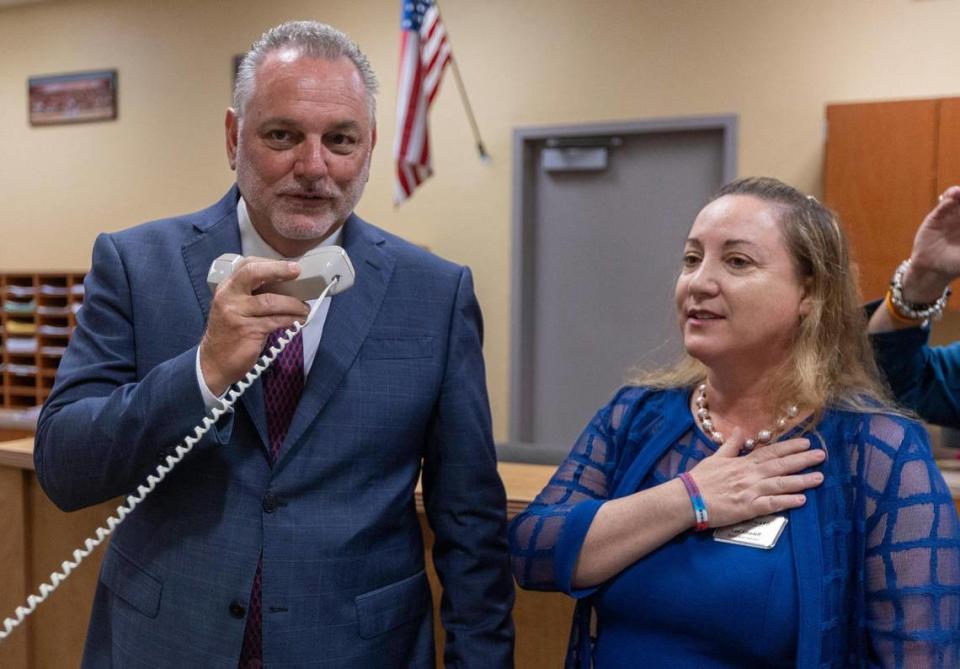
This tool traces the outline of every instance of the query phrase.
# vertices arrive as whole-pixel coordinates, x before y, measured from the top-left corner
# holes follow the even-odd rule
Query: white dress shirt
[[[237,213],[241,244],[241,255],[246,256],[255,256],[271,259],[285,259],[261,237],[252,224],[243,197],[237,203]],[[331,298],[327,296],[318,308],[314,317],[301,331],[300,335],[303,339],[304,369],[304,377],[308,375],[317,351],[329,309]],[[207,386],[202,375],[200,365],[200,354],[198,349],[196,360],[196,371],[198,382],[207,410],[219,406],[223,396],[218,398]],[[342,225],[335,233],[323,241],[319,246],[332,246],[339,245],[342,238]],[[311,300],[306,303],[312,308],[317,300]],[[295,261],[299,258],[289,258]]]

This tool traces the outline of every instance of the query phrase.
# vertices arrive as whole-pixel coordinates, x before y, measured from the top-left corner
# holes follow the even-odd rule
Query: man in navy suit
[[[269,381],[258,382],[115,532],[104,557],[84,654],[84,667],[404,667],[434,666],[431,600],[413,491],[422,468],[425,513],[436,535],[433,558],[444,589],[440,615],[446,631],[445,664],[460,668],[512,666],[511,586],[504,534],[505,496],[496,468],[481,348],[482,324],[469,273],[361,220],[353,212],[366,182],[375,137],[374,102],[376,82],[367,60],[348,37],[324,24],[296,21],[267,31],[248,53],[239,71],[233,108],[226,113],[226,150],[238,183],[218,203],[199,213],[158,221],[97,238],[79,322],[38,425],[35,460],[40,483],[54,502],[69,511],[132,492],[258,359],[271,332],[306,317],[308,306],[293,298],[255,292],[266,283],[293,279],[300,269],[289,261],[324,243],[343,246],[356,269],[355,286],[320,305],[316,318],[303,329],[302,392],[278,434]],[[253,256],[211,295],[205,280],[211,262],[225,251]]]

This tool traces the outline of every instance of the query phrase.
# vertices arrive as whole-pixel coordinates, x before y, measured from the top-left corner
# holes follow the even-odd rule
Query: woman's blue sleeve
[[[863,481],[867,516],[865,563],[866,632],[871,655],[881,667],[960,668],[960,524],[951,494],[932,457],[925,430],[917,422],[895,416],[875,415],[870,418],[863,437],[864,477]]]
[[[877,362],[898,401],[918,414],[927,422],[960,429],[960,342],[946,346],[932,347],[928,345],[929,330],[918,327],[872,335],[871,340]]]
[[[576,597],[588,594],[594,589],[576,590],[572,584],[573,574],[582,545],[594,517],[600,507],[611,496],[619,448],[629,418],[638,401],[638,390],[628,388],[620,392],[598,412],[582,433],[547,485],[527,509],[513,520],[508,531],[514,576],[522,588],[541,590],[560,590]]]

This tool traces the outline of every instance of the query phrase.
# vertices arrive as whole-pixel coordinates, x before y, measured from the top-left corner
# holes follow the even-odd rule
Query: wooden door
[[[937,183],[936,193],[941,193],[950,186],[960,184],[960,98],[945,98],[939,101],[938,156]]]
[[[935,203],[938,192],[938,100],[920,100],[873,103],[828,105],[827,110],[827,135],[824,180],[825,203],[836,211],[848,235],[854,260],[858,265],[861,289],[866,300],[883,297],[895,266],[909,255],[915,230],[924,216]],[[950,113],[957,114],[960,110],[951,108]]]

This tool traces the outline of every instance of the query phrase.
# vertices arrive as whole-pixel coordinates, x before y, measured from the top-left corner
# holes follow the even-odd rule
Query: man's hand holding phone
[[[213,394],[220,396],[234,383],[242,379],[259,357],[270,333],[277,329],[291,327],[295,321],[303,321],[309,313],[308,305],[293,297],[272,293],[256,293],[264,285],[296,279],[300,274],[300,265],[291,261],[249,257],[239,261],[236,268],[217,288],[213,296],[206,330],[200,344],[200,367],[204,382]]]

